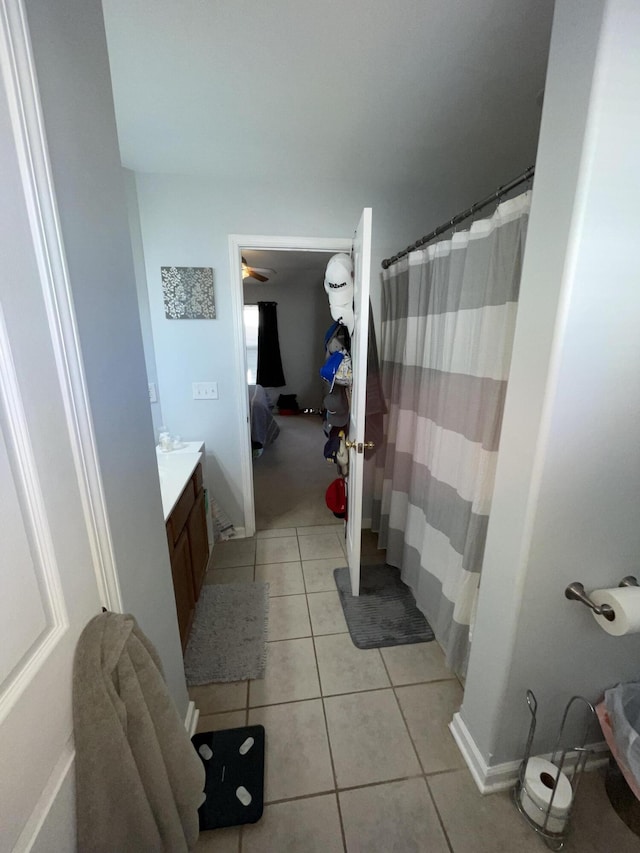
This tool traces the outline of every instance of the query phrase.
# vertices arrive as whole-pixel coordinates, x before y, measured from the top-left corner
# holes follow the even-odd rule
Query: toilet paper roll
[[[564,831],[571,807],[573,793],[570,781],[565,774],[561,772],[558,779],[557,787],[554,796],[553,789],[558,772],[558,768],[547,760],[537,757],[529,758],[525,771],[524,783],[521,793],[521,804],[527,815],[538,825],[553,833],[560,833]],[[547,821],[547,813],[553,795],[553,801]]]
[[[602,589],[593,591],[589,596],[596,605],[607,604],[611,606],[615,613],[615,619],[610,621],[592,612],[594,617],[600,626],[610,635],[617,636],[640,632],[640,588],[634,587],[621,587],[623,588]]]

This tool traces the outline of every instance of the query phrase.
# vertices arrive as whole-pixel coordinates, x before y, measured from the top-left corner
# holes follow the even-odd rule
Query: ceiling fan
[[[242,277],[243,281],[250,277],[260,282],[265,282],[269,280],[269,278],[276,274],[276,270],[265,268],[259,268],[250,266],[244,257],[242,257]]]

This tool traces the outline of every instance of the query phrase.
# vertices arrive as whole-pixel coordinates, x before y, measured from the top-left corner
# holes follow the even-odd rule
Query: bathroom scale
[[[200,831],[257,822],[262,817],[264,800],[264,778],[265,728],[259,725],[226,730],[198,733],[192,737],[192,742],[204,766],[206,775],[205,788],[205,800],[199,810]]]

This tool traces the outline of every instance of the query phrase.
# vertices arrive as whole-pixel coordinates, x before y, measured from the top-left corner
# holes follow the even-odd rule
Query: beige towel
[[[76,759],[78,850],[82,853],[181,853],[193,847],[198,839],[198,808],[204,798],[204,768],[192,745],[165,683],[157,653],[130,615],[104,613],[91,620],[80,637],[74,661],[73,698]]]

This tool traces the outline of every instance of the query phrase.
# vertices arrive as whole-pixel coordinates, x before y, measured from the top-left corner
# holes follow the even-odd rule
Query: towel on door
[[[204,770],[167,689],[158,655],[131,615],[103,613],[90,621],[80,637],[75,655],[73,679],[73,706],[76,755],[76,787],[78,846],[79,853],[170,853],[181,853],[192,848],[198,839],[198,809],[204,798]]]

